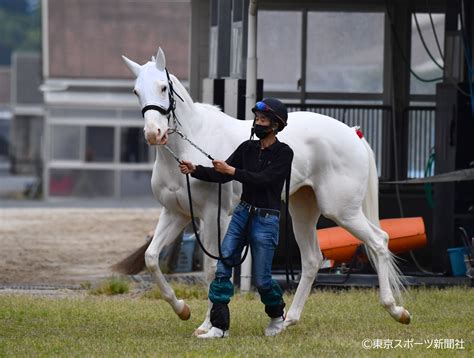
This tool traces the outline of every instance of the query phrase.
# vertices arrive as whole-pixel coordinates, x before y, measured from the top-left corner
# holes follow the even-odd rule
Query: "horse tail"
[[[368,142],[362,136],[361,140],[368,153],[369,159],[369,174],[367,186],[367,192],[362,205],[363,213],[372,225],[380,229],[378,194],[378,175],[374,153]],[[389,251],[388,250],[387,269],[390,285],[395,298],[401,303],[401,293],[404,289],[404,282],[402,278],[402,274],[396,262],[396,256]],[[377,271],[377,265],[376,267],[377,258],[376,254],[371,248],[366,245],[366,252],[373,268]],[[384,243],[388,247],[388,235],[384,232],[386,239]]]
[[[367,191],[362,205],[362,209],[364,214],[371,223],[377,227],[380,227],[379,215],[378,192],[378,173],[377,171],[374,153],[369,144],[363,136],[361,140],[363,144],[367,151],[369,158],[369,174],[367,186]]]
[[[145,259],[145,253],[149,246],[152,240],[153,236],[153,231],[151,234],[147,235],[145,244],[140,247],[131,254],[119,262],[113,265],[111,268],[114,272],[116,272],[127,275],[134,275],[139,273],[144,270],[146,266]]]

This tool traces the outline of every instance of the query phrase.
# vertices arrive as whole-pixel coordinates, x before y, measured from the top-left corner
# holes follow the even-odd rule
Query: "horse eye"
[[[138,93],[136,89],[133,89],[133,93],[137,96],[138,96]]]
[[[165,87],[167,86],[163,86],[161,89],[161,92],[164,93],[165,93],[167,88]]]

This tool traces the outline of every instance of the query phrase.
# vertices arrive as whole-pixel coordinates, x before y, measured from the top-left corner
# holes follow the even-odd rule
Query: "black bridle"
[[[151,110],[155,110],[159,112],[163,115],[169,115],[169,114],[171,111],[171,105],[168,109],[164,109],[163,107],[156,105],[148,105],[142,108],[142,116],[144,117],[146,111]]]

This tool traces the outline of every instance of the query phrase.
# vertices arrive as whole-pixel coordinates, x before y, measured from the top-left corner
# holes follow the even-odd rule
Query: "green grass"
[[[193,312],[190,321],[180,321],[165,301],[129,295],[111,296],[95,296],[89,295],[79,298],[62,299],[0,295],[0,356],[11,357],[38,356],[90,356],[99,357],[108,356],[173,357],[177,356],[200,357],[266,356],[275,357],[299,357],[328,356],[335,357],[370,356],[422,356],[431,357],[474,356],[474,290],[466,288],[451,288],[446,290],[428,289],[410,290],[405,296],[405,305],[413,315],[412,325],[405,326],[393,321],[378,303],[378,296],[376,290],[318,291],[310,296],[299,324],[290,328],[280,336],[269,338],[262,336],[267,319],[257,295],[236,295],[231,303],[231,337],[225,340],[201,341],[190,335],[201,322],[207,306],[206,300],[194,298],[187,300]],[[363,339],[413,340],[417,342],[434,339],[451,339],[464,339],[465,350],[440,350],[423,346],[382,350],[363,350],[360,345]],[[292,296],[285,298],[289,304]]]
[[[100,283],[95,287],[90,286],[89,293],[96,295],[115,295],[124,294],[129,292],[130,288],[129,279],[122,277],[112,277],[107,280]]]
[[[196,299],[207,300],[207,292],[206,288],[202,285],[187,285],[180,283],[174,283],[170,286],[172,286],[176,296],[180,299],[188,300],[191,299]],[[156,286],[150,290],[144,293],[143,296],[144,298],[153,299],[162,299],[162,295],[160,291]]]

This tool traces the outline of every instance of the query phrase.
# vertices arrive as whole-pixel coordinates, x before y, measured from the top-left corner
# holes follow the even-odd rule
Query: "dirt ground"
[[[146,234],[155,228],[161,209],[122,209],[36,208],[16,209],[0,209],[0,284],[75,284],[96,281],[113,275],[109,267],[134,251],[144,243]]]

